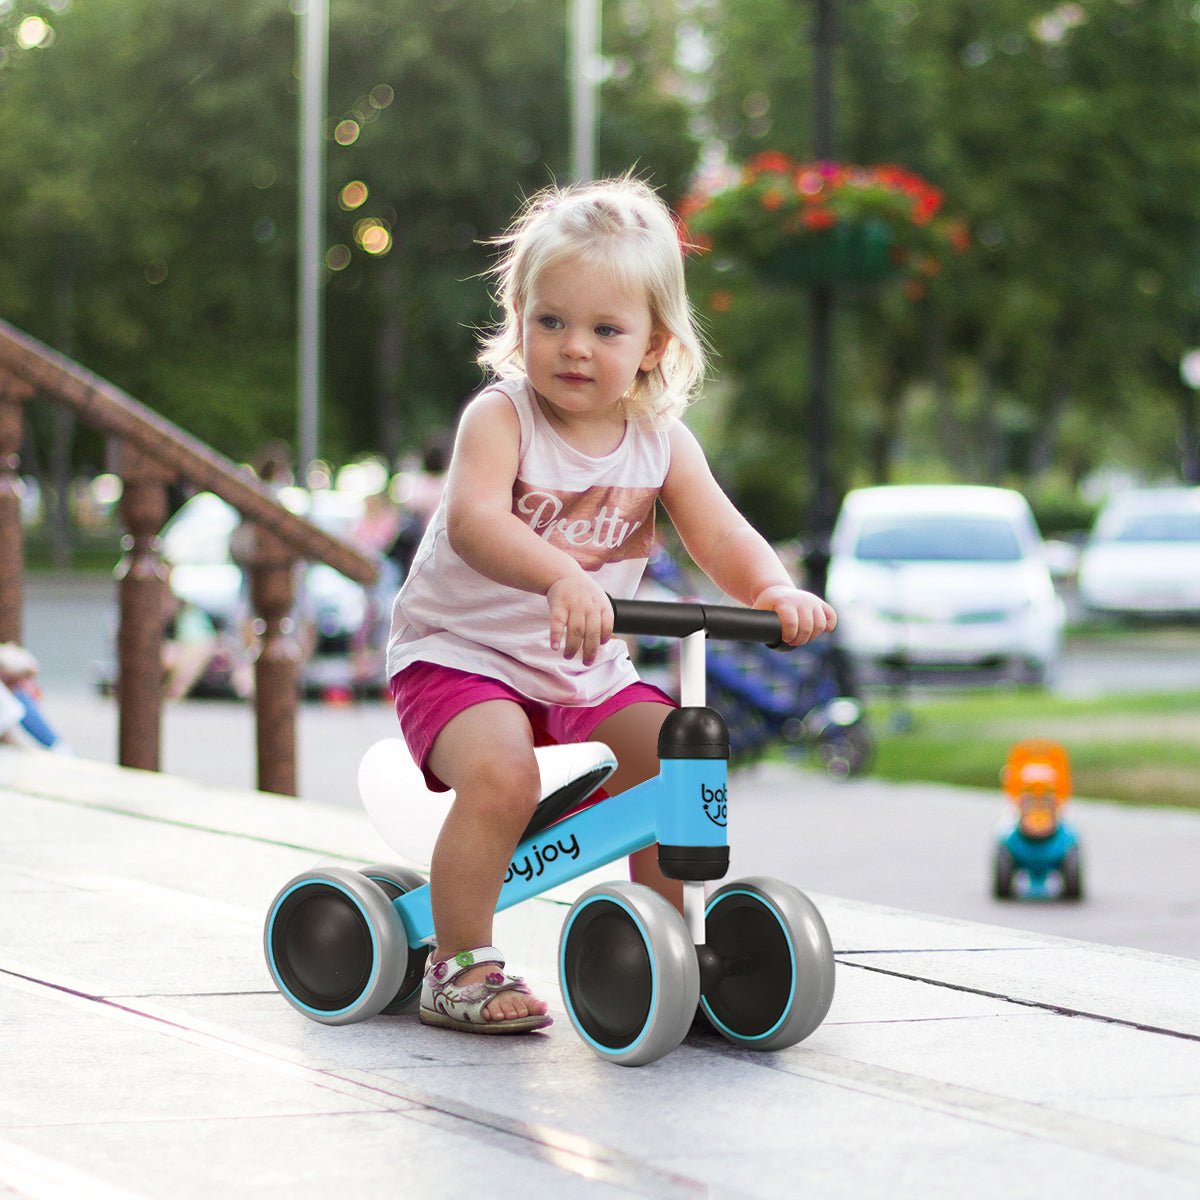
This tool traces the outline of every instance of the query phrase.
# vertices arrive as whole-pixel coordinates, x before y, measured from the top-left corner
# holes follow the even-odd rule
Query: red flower
[[[822,230],[830,228],[838,222],[835,214],[827,209],[814,206],[805,212],[802,219],[805,227],[814,230]]]
[[[946,233],[952,247],[957,253],[964,253],[971,245],[971,239],[969,231],[965,223],[960,220],[948,222],[946,229]]]
[[[750,159],[748,165],[751,171],[756,174],[763,173],[787,173],[794,164],[788,156],[779,151],[770,150],[759,153]]]

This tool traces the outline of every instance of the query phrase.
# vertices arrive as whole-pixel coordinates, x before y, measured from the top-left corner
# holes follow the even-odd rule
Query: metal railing
[[[239,511],[252,534],[238,560],[249,575],[251,602],[262,632],[255,661],[254,707],[257,730],[257,779],[260,790],[296,795],[296,730],[301,652],[292,627],[296,564],[302,560],[323,562],[365,587],[377,581],[377,563],[355,547],[287,509],[249,468],[239,466],[117,388],[27,335],[0,321],[0,641],[22,641],[24,538],[21,515],[20,455],[27,403],[43,401],[71,408],[82,422],[109,438],[113,468],[124,483],[119,509],[125,551],[116,571],[119,617],[117,644],[118,761],[122,766],[159,770],[163,696],[163,653],[167,567],[160,550],[159,534],[168,514],[167,486],[180,481],[215,493]]]

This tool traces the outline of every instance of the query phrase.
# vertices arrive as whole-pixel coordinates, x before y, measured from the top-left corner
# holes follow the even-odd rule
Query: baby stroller
[[[830,775],[840,778],[862,774],[871,760],[874,745],[846,656],[833,637],[827,636],[783,654],[753,643],[714,643],[708,646],[706,658],[709,703],[723,714],[729,729],[731,758],[735,761],[750,759],[774,744],[801,754],[813,754]],[[687,581],[676,561],[660,547],[651,556],[646,577],[677,596],[688,594]],[[660,646],[638,643],[641,656],[653,660]]]
[[[772,744],[781,744],[786,749],[813,754],[829,774],[839,778],[862,774],[871,759],[873,744],[863,710],[851,687],[841,650],[825,638],[782,655],[757,645],[733,644],[709,647],[707,672],[710,701],[726,718],[730,734],[731,756],[736,760],[751,756]]]

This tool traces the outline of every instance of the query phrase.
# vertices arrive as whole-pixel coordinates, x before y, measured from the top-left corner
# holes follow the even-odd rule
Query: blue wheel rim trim
[[[279,910],[287,899],[297,891],[316,885],[327,886],[343,894],[362,916],[371,940],[372,954],[372,965],[367,984],[359,996],[372,990],[377,979],[380,967],[380,950],[374,923],[358,899],[343,885],[336,880],[320,877],[311,877],[290,887],[278,898],[269,915],[267,945],[273,946],[276,920]],[[337,1017],[353,1010],[358,1000],[339,1009],[318,1009],[304,1002],[285,984],[277,969],[273,949],[268,960],[269,969],[278,989],[297,1008],[317,1018]]]
[[[648,1012],[652,1014],[656,1009],[659,992],[659,973],[646,928],[640,917],[622,897],[616,894],[603,894],[591,897],[572,912],[561,936],[559,963],[560,979],[566,979],[565,951],[571,930],[578,918],[592,905],[599,902],[614,904],[625,912],[631,920],[646,949],[650,965],[651,981],[651,992]],[[649,1026],[648,1020],[634,1039],[624,1046],[614,1047],[598,1042],[587,1033],[583,1023],[573,1004],[568,990],[563,988],[563,998],[573,1024],[583,1040],[599,1054],[607,1056],[627,1053],[635,1049],[645,1037]]]
[[[747,896],[771,913],[782,930],[790,959],[790,985],[787,1001],[779,1018],[770,1028],[759,1034],[748,1035],[730,1028],[714,1014],[705,996],[701,995],[701,1004],[707,1016],[718,1029],[732,1038],[743,1042],[763,1040],[777,1032],[791,1011],[795,1000],[797,977],[797,964],[795,947],[787,924],[776,906],[760,893],[743,888],[725,892],[713,898],[705,910],[705,919],[718,902],[734,896]]]

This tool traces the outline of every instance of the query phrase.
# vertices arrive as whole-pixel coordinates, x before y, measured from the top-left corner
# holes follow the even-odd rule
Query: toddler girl
[[[638,679],[622,640],[613,638],[609,595],[632,597],[651,549],[656,503],[660,500],[689,554],[723,592],[744,604],[777,612],[787,642],[798,645],[834,627],[836,616],[824,601],[795,587],[779,558],[725,496],[680,415],[704,374],[704,356],[687,301],[681,245],[672,215],[649,187],[629,177],[540,192],[528,203],[505,237],[496,275],[505,322],[484,344],[479,360],[496,376],[462,412],[444,496],[395,603],[387,666],[401,731],[432,789],[456,791],[431,859],[431,896],[436,943],[425,972],[419,1017],[426,1023],[470,1032],[519,1033],[551,1024],[547,1009],[490,944],[495,905],[508,862],[540,796],[535,744],[599,740],[613,748],[620,765],[605,787],[614,795],[657,774],[657,737],[673,700]],[[630,857],[630,877],[682,905],[682,884],[661,876],[654,846]]]

